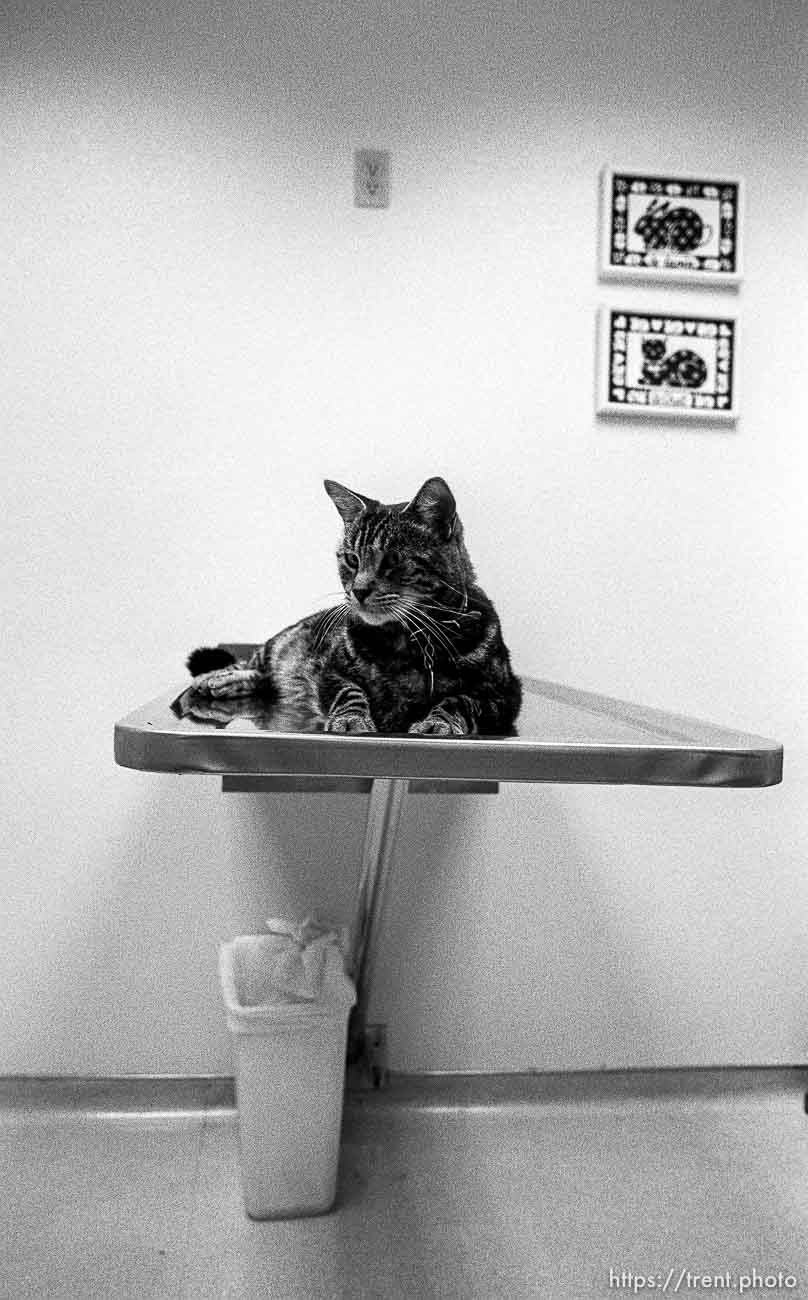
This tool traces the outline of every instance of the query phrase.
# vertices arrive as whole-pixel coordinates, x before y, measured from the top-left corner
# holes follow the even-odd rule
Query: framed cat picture
[[[742,278],[743,182],[740,178],[655,174],[605,168],[600,177],[600,276],[607,279],[670,281],[737,288]]]
[[[599,415],[733,422],[738,418],[738,381],[737,372],[738,322],[733,315],[714,316],[605,307],[598,312],[597,411]]]

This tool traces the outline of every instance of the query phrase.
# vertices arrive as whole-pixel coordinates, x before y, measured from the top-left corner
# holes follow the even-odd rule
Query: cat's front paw
[[[325,731],[336,734],[360,734],[375,733],[377,729],[371,717],[364,713],[355,713],[347,712],[330,716],[326,721]]]
[[[200,675],[195,678],[191,688],[195,694],[205,697],[217,699],[232,698],[252,694],[255,690],[260,675],[257,670],[229,666]]]
[[[469,733],[464,720],[457,714],[438,709],[432,711],[423,719],[409,727],[409,734],[416,735],[441,737],[455,735],[464,735]]]

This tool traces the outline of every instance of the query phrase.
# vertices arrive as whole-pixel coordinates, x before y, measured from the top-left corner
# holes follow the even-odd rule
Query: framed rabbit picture
[[[738,418],[738,390],[737,369],[738,325],[735,316],[696,314],[689,311],[652,311],[627,306],[623,309],[602,308],[599,315],[597,414],[669,419],[733,422]]]
[[[742,277],[743,180],[725,177],[706,178],[605,168],[601,174],[600,233],[600,275],[607,279],[658,281],[737,287]]]

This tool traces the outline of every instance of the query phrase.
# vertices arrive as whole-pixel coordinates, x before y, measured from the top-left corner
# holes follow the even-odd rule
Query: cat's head
[[[665,355],[667,345],[665,339],[657,338],[647,338],[642,341],[642,351],[643,355],[647,360],[654,361],[661,360]]]
[[[475,577],[463,539],[463,531],[452,492],[441,477],[430,477],[408,503],[384,504],[327,479],[324,486],[343,519],[344,531],[337,553],[339,574],[351,610],[365,623],[376,624],[394,621],[406,627],[416,627],[419,606],[436,618],[465,608],[467,588]]]

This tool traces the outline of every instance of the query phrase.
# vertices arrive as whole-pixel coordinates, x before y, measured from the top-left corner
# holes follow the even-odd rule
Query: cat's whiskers
[[[400,600],[401,606],[419,630],[429,636],[433,637],[443,648],[451,659],[456,661],[456,656],[452,642],[452,637],[424,608],[411,598],[401,596]]]
[[[409,624],[405,621],[405,617],[400,609],[396,608],[396,609],[391,610],[393,620],[403,628],[405,632],[409,633],[412,635]]]
[[[316,653],[325,640],[347,616],[348,610],[348,603],[345,599],[341,604],[330,608],[322,614],[315,625],[314,632],[314,639],[312,645],[312,653]]]
[[[419,600],[412,596],[403,595],[402,599],[407,608],[415,614],[427,625],[433,630],[438,637],[443,639],[446,644],[450,645],[454,638],[444,623],[440,622],[429,613],[430,604]]]
[[[414,595],[402,593],[400,599],[405,603],[407,607],[421,614],[421,616],[435,626],[438,631],[444,631],[444,624],[432,616],[428,611],[433,608],[444,608],[448,610],[450,608],[438,605],[428,600],[423,600]],[[456,610],[449,610],[454,614],[460,613]]]
[[[335,611],[331,608],[319,617],[313,629],[312,653],[316,652],[324,638],[326,632],[329,625],[335,616]]]
[[[395,620],[400,624],[409,635],[411,640],[418,632],[424,631],[412,620],[412,616],[407,613],[400,605],[393,612]]]
[[[332,616],[323,628],[317,643],[317,648],[341,626],[347,623],[350,611],[347,601],[336,608]]]
[[[439,610],[455,616],[455,619],[460,618],[476,618],[481,617],[477,611],[468,612],[464,612],[464,610],[449,606],[437,601],[432,600],[430,601],[422,602],[422,608]],[[446,620],[450,622],[455,620]]]
[[[434,633],[418,619],[412,610],[407,611],[401,610],[399,614],[399,619],[407,629],[412,640],[422,635],[431,646]],[[452,653],[451,649],[441,646],[447,657],[453,663],[457,663],[457,656]],[[426,653],[423,646],[421,648],[426,662]]]
[[[433,639],[444,651],[450,660],[457,663],[457,655],[450,639],[434,622],[429,620],[421,611],[411,611],[411,616],[415,619],[416,623],[425,634]]]
[[[468,601],[468,594],[466,589],[461,590],[453,586],[440,572],[440,571],[429,565],[429,571],[435,575],[438,584],[447,588],[460,596],[463,602],[463,609],[466,608]]]

